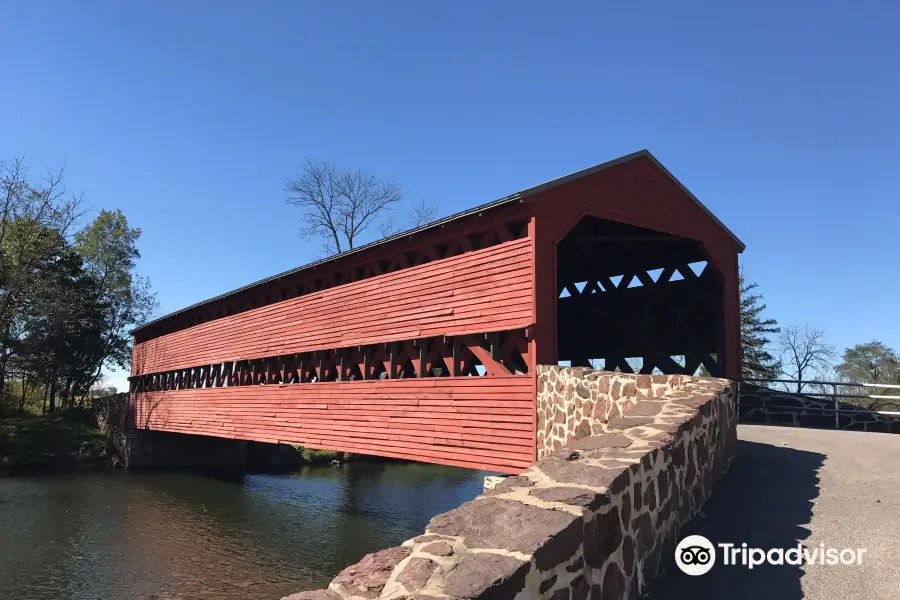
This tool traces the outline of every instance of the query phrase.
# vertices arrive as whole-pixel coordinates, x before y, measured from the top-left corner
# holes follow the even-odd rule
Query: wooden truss
[[[248,360],[239,360],[130,377],[130,391],[135,392],[275,384],[300,384],[331,381],[352,381],[432,377],[497,376],[528,373],[529,357],[529,341],[525,329],[458,336],[445,336],[265,357]]]
[[[693,241],[617,224],[594,222],[578,228],[560,244],[558,272],[558,330],[559,358],[575,365],[589,365],[592,359],[602,359],[606,370],[634,371],[631,359],[640,359],[640,373],[694,374],[702,364],[711,375],[722,375],[720,348],[724,345],[721,277],[706,257],[701,245]],[[707,263],[698,275],[690,265],[697,262]]]

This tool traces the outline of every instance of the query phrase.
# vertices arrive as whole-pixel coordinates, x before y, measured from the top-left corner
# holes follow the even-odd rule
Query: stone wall
[[[537,455],[539,459],[573,441],[627,425],[623,415],[642,399],[658,398],[690,381],[690,377],[679,375],[637,375],[595,370],[588,368],[567,368],[539,365],[537,371]],[[631,412],[630,417],[632,421],[640,416]],[[648,404],[642,408],[651,409],[656,405]]]
[[[132,468],[201,468],[244,469],[246,465],[246,442],[242,440],[136,429],[128,431],[128,454],[127,467]]]
[[[838,402],[840,412],[836,426],[834,412],[835,404],[833,399],[817,397],[783,391],[742,383],[740,388],[739,409],[739,418],[741,422],[805,427],[838,429],[892,433],[900,433],[900,415],[863,409],[855,405]]]
[[[246,442],[240,440],[135,429],[133,405],[127,392],[93,400],[93,410],[98,426],[114,446],[119,460],[125,468],[162,467],[191,468],[195,467],[210,468],[243,468],[246,463]]]
[[[123,466],[128,466],[131,442],[129,433],[134,425],[133,413],[128,393],[122,393],[95,399],[91,402],[95,419],[101,432],[107,437],[114,447],[118,459]]]
[[[289,600],[348,600],[458,598],[512,600],[616,600],[638,598],[674,550],[680,528],[696,514],[728,467],[736,445],[735,384],[719,379],[649,380],[651,386],[636,378],[579,369],[542,367],[540,372],[548,381],[583,384],[590,388],[597,381],[598,402],[602,380],[612,384],[608,393],[617,416],[607,413],[597,434],[573,439],[518,476],[508,478],[474,500],[431,520],[424,534],[396,547],[377,552],[340,572],[327,589],[293,594]],[[580,391],[571,397],[581,399],[582,418],[586,396]],[[578,422],[574,416],[567,428],[577,430]],[[635,394],[623,388],[633,381]],[[612,386],[618,381],[621,387],[615,395]],[[612,397],[635,399],[615,402]]]

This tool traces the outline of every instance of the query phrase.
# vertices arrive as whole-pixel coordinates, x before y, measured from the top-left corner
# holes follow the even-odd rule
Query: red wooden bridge
[[[609,370],[694,374],[702,364],[711,374],[738,378],[741,360],[737,255],[743,244],[647,151],[641,151],[512,195],[367,246],[275,276],[183,309],[136,329],[130,389],[138,428],[330,449],[508,472],[519,471],[535,462],[535,365],[570,361],[573,366],[600,363]]]

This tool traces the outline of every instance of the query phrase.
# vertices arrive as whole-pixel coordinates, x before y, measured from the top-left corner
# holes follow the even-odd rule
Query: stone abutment
[[[397,547],[374,552],[341,572],[326,589],[297,593],[289,600],[367,600],[403,598],[471,598],[501,600],[617,600],[638,598],[672,555],[682,527],[695,516],[729,466],[736,446],[735,384],[726,380],[677,376],[637,376],[575,368],[540,366],[538,370],[538,462],[517,476],[510,477],[472,501],[432,519],[423,534]]]
[[[100,429],[112,443],[123,466],[129,468],[154,468],[163,467],[186,468],[243,468],[246,464],[246,442],[241,440],[147,430],[135,428],[133,405],[127,392],[95,400],[93,407],[96,420]]]

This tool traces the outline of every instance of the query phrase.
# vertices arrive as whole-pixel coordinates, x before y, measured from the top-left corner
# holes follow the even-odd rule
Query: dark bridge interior
[[[592,217],[584,217],[557,246],[558,336],[559,361],[571,361],[572,366],[593,366],[626,372],[678,374],[695,374],[702,364],[712,376],[723,376],[719,360],[724,343],[722,285],[720,276],[700,242],[643,228]]]

